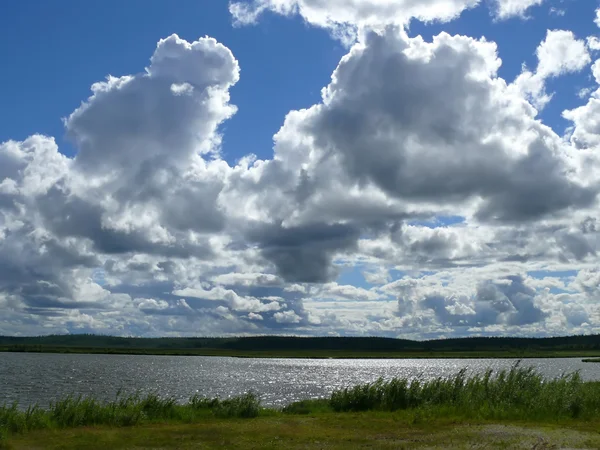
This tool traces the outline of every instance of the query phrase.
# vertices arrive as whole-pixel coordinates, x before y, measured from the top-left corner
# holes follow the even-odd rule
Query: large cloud
[[[536,291],[524,285],[522,277],[512,276],[501,282],[488,282],[480,284],[474,297],[461,299],[453,297],[447,297],[432,295],[426,297],[422,302],[422,306],[433,311],[442,324],[454,326],[479,327],[502,324],[510,326],[520,326],[537,323],[544,319],[546,315],[535,303]]]
[[[159,42],[146,73],[117,79],[111,78],[92,87],[94,95],[66,120],[67,131],[79,148],[73,169],[84,178],[88,186],[83,201],[110,213],[101,218],[103,228],[134,234],[140,232],[152,243],[179,245],[186,232],[214,232],[223,229],[224,219],[217,201],[227,167],[219,162],[203,159],[202,155],[218,152],[219,136],[217,126],[236,111],[229,103],[228,89],[239,79],[239,66],[229,49],[210,38],[203,38],[191,44],[174,35]]]
[[[287,16],[298,14],[307,22],[315,26],[330,29],[336,37],[350,44],[356,37],[356,29],[363,27],[379,27],[387,25],[408,25],[413,18],[424,22],[439,21],[445,22],[456,18],[464,11],[479,5],[482,0],[311,0],[245,0],[231,2],[229,8],[235,23],[241,25],[255,23],[264,12],[268,11]],[[517,16],[523,17],[531,7],[542,4],[544,0],[493,0],[491,4],[495,17],[502,20]]]
[[[496,76],[500,63],[495,43],[442,33],[430,42],[408,37],[400,26],[364,32],[338,66],[318,105],[289,113],[275,139],[274,158],[262,161],[249,154],[233,166],[220,158],[220,125],[235,113],[228,91],[239,79],[239,65],[229,49],[207,37],[190,44],[174,35],[160,41],[145,72],[94,84],[91,96],[65,120],[66,131],[79,151],[73,159],[62,155],[52,138],[39,136],[0,145],[0,309],[0,333],[87,331],[127,334],[353,333],[420,336],[514,331],[536,334],[558,327],[579,332],[595,328],[600,320],[594,312],[595,256],[600,249],[596,196],[598,187],[597,134],[593,121],[595,93],[586,105],[564,114],[574,122],[570,143],[542,124],[521,91]],[[541,71],[552,77],[569,70],[570,60],[539,51]],[[527,275],[528,270],[566,270],[585,269],[576,280],[543,281]],[[382,3],[354,2],[338,22],[353,21],[352,14],[383,14]],[[338,280],[349,268],[358,269],[372,286],[350,286]],[[307,2],[306,11],[319,13],[326,3]],[[450,216],[459,218],[446,227],[429,225]],[[405,3],[405,10],[424,11],[422,2]],[[448,2],[448,14],[472,4]]]
[[[365,40],[354,46],[335,71],[330,85],[324,90],[323,103],[306,110],[291,113],[276,138],[276,159],[306,168],[298,186],[308,190],[334,192],[362,191],[362,200],[368,203],[370,190],[384,192],[389,207],[396,203],[397,212],[431,209],[439,213],[449,207],[463,215],[471,213],[482,220],[518,221],[538,219],[592,204],[598,191],[595,183],[585,184],[577,176],[577,161],[558,136],[537,121],[534,109],[495,75],[500,65],[494,44],[464,37],[441,34],[428,44],[419,38],[409,39],[400,30],[388,29],[384,34],[370,33]],[[305,209],[317,208],[310,203],[327,200],[326,196],[305,201]],[[313,220],[317,213],[307,213],[303,220]],[[359,199],[355,204],[359,211],[361,207]],[[337,183],[347,183],[341,190]]]
[[[265,11],[269,10],[280,14],[289,15],[298,13],[308,22],[314,25],[328,28],[343,25],[377,25],[395,23],[406,23],[413,18],[425,21],[439,20],[446,21],[457,17],[464,9],[476,6],[480,0],[355,0],[351,1],[337,0],[332,1],[324,0],[254,0],[246,2],[231,2],[230,11],[237,22],[243,24],[254,22]]]
[[[95,273],[110,277],[116,264],[111,255],[129,267],[126,260],[147,254],[142,278],[153,277],[151,268],[156,266],[163,277],[170,261],[178,258],[203,259],[214,256],[214,250],[224,243],[214,236],[225,228],[225,219],[217,200],[229,167],[218,159],[219,142],[218,125],[236,111],[229,103],[228,89],[239,79],[239,67],[230,50],[208,37],[190,44],[174,35],[160,41],[145,73],[117,78],[111,77],[92,86],[93,95],[65,120],[67,132],[79,150],[74,159],[65,158],[51,138],[35,136],[21,143],[9,142],[0,146],[0,267],[0,290],[13,296],[13,303],[38,313],[53,307],[60,316],[60,308],[107,308],[115,298],[94,279]],[[118,298],[120,302],[132,300],[127,294]]]

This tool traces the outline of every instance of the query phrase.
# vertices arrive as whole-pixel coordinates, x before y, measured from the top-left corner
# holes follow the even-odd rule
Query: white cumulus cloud
[[[535,73],[525,69],[514,82],[515,86],[523,93],[529,96],[536,107],[542,108],[552,99],[552,94],[547,94],[545,84],[548,79],[583,70],[591,61],[585,41],[577,39],[571,31],[561,30],[548,30],[546,38],[538,47],[536,53],[538,63]],[[588,44],[592,49],[592,45],[588,39]]]
[[[563,113],[573,123],[569,136],[561,136],[542,123],[530,101],[535,91],[517,89],[498,76],[501,63],[495,42],[442,33],[429,40],[409,36],[400,24],[406,16],[445,20],[477,2],[345,2],[334,12],[329,2],[309,1],[290,3],[281,0],[246,5],[288,14],[297,12],[316,25],[371,23],[398,12],[399,24],[363,30],[335,70],[319,102],[305,109],[290,111],[274,138],[273,158],[261,160],[250,154],[232,165],[220,153],[222,125],[237,112],[229,92],[241,76],[238,62],[229,48],[208,37],[190,43],[174,35],[159,41],[146,70],[93,84],[92,95],[65,120],[66,131],[77,151],[74,157],[63,156],[52,137],[34,135],[21,142],[7,141],[0,146],[0,333],[86,332],[151,335],[204,335],[254,333],[373,334],[420,337],[504,332],[543,334],[559,329],[584,333],[600,327],[597,305],[597,255],[600,250],[599,163],[598,91],[592,92],[584,105]],[[551,31],[537,51],[539,63],[534,75],[544,80],[583,69],[590,62],[584,43],[566,31]],[[352,267],[373,287],[340,282],[339,273]],[[570,279],[558,276],[532,277],[529,272],[575,272]],[[600,81],[597,62],[592,73]],[[444,216],[457,219],[444,225]]]
[[[524,17],[526,13],[531,7],[541,5],[545,0],[495,0],[496,6],[496,16],[500,19],[505,19],[516,16]]]

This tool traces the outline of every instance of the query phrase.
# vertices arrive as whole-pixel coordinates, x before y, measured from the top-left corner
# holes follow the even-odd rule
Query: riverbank
[[[0,352],[46,353],[69,354],[97,354],[130,355],[181,356],[200,356],[250,358],[318,359],[521,359],[544,358],[579,358],[594,359],[600,354],[599,350],[511,350],[507,351],[499,350],[473,351],[399,351],[395,352],[377,351],[314,350],[237,350],[204,348],[198,349],[125,348],[68,347],[26,346],[0,346]]]
[[[153,394],[145,396],[119,396],[111,402],[102,402],[89,398],[67,398],[54,403],[47,409],[33,407],[23,410],[17,404],[0,407],[0,443],[9,448],[157,448],[324,448],[357,448],[368,445],[372,448],[399,448],[406,441],[433,448],[456,448],[485,439],[492,439],[491,444],[527,442],[529,438],[541,439],[551,445],[552,436],[566,436],[565,429],[578,431],[566,443],[574,449],[580,444],[600,444],[600,382],[585,382],[577,373],[547,380],[532,369],[517,365],[508,370],[468,376],[464,370],[451,377],[425,381],[394,378],[334,391],[328,398],[295,402],[282,409],[261,408],[259,397],[252,393],[224,400],[193,397],[185,404]],[[455,442],[457,447],[449,447],[447,442]],[[495,434],[491,430],[505,430]]]
[[[13,450],[30,449],[129,449],[133,448],[156,449],[289,449],[325,449],[335,450],[358,449],[458,449],[490,448],[549,450],[563,448],[600,448],[600,422],[562,421],[533,422],[511,421],[486,421],[450,419],[430,419],[426,421],[408,413],[336,413],[299,416],[260,417],[252,420],[210,418],[200,423],[189,424],[173,423],[159,423],[128,428],[86,427],[82,429],[54,430],[30,433],[13,437],[5,441],[4,448]]]

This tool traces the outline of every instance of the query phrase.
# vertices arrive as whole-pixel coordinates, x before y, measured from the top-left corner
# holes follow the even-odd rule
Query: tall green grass
[[[592,418],[600,416],[600,383],[583,381],[578,372],[548,380],[531,368],[526,368],[515,365],[509,370],[503,370],[495,374],[489,369],[485,374],[467,377],[465,369],[459,372],[451,378],[439,378],[428,381],[415,380],[411,382],[405,378],[398,378],[387,381],[380,379],[375,382],[337,391],[332,394],[328,402],[332,409],[337,412],[374,410],[389,411],[412,409],[443,409],[455,415],[491,419],[503,419]]]
[[[178,404],[173,398],[162,398],[155,394],[150,394],[143,397],[139,395],[122,396],[118,395],[115,401],[103,402],[91,398],[77,397],[69,397],[53,403],[46,410],[35,405],[23,410],[16,404],[0,406],[0,441],[13,433],[21,433],[33,430],[69,428],[83,426],[105,425],[118,427],[131,426],[144,422],[165,421],[193,422],[211,416],[226,418],[250,418],[258,416],[260,411],[260,401],[256,394],[248,393],[241,396],[228,399],[206,399],[195,395],[185,404]]]

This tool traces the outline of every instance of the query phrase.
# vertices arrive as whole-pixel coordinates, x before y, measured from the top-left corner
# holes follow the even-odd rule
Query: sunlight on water
[[[0,353],[0,404],[18,401],[23,408],[36,402],[42,405],[70,394],[112,399],[120,389],[124,393],[143,392],[155,392],[184,401],[196,393],[209,397],[228,397],[252,390],[261,395],[264,406],[282,406],[296,400],[323,397],[337,389],[375,380],[380,377],[401,377],[427,379],[452,375],[464,367],[469,373],[482,372],[488,368],[499,369],[510,367],[516,360],[501,359],[459,360],[453,359],[405,360],[353,360],[245,359],[210,357],[137,356]],[[523,360],[523,365],[532,366],[549,378],[579,370],[584,380],[600,380],[600,374],[596,365],[583,363],[580,358]]]

